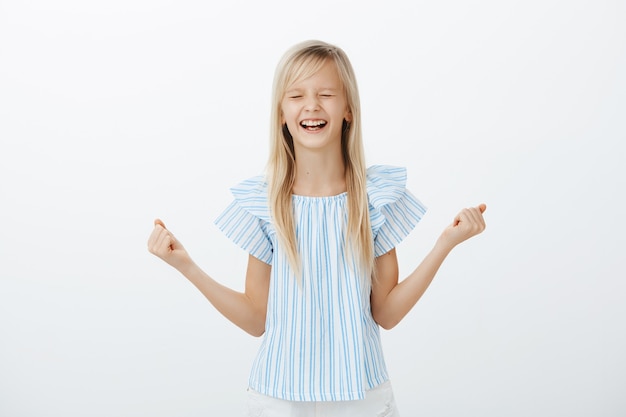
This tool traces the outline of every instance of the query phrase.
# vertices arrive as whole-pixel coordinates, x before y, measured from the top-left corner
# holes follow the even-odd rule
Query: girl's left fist
[[[441,238],[445,240],[449,245],[455,246],[464,241],[484,231],[486,226],[483,214],[486,209],[486,204],[481,204],[475,207],[466,208],[459,212],[450,225],[443,231]]]

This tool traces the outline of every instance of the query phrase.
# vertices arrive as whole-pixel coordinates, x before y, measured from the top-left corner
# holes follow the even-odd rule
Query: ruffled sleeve
[[[231,188],[234,200],[215,221],[218,228],[230,239],[253,256],[266,263],[271,264],[273,252],[273,247],[271,237],[270,216],[267,195],[267,185],[262,176],[257,176],[242,182],[236,186]]]
[[[414,196],[406,188],[406,169],[402,167],[375,165],[367,169],[367,189],[369,202],[370,218],[374,241],[374,248],[375,256],[380,256],[391,250],[407,236],[426,213],[427,208]]]

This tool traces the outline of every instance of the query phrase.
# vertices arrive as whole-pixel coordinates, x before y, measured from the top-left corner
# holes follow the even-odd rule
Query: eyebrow
[[[317,89],[317,91],[330,91],[335,92],[342,91],[342,88],[330,87],[325,87]],[[286,94],[298,92],[301,92],[306,89],[300,88],[291,88],[287,90],[286,89],[285,94]]]

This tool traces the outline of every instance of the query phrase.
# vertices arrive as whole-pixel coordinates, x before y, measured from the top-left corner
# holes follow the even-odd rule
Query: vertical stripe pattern
[[[302,277],[298,281],[280,249],[270,219],[267,200],[267,189],[262,177],[254,177],[231,189],[236,199],[215,222],[219,228],[235,242],[254,256],[272,266],[265,334],[251,370],[250,387],[265,395],[293,401],[330,401],[363,399],[366,391],[388,380],[378,326],[371,316],[369,280],[354,259],[346,258],[347,194],[324,197],[292,196],[298,248],[302,258]],[[390,250],[408,234],[425,213],[425,207],[405,189],[406,176],[404,168],[375,166],[368,169],[368,193],[376,256]]]

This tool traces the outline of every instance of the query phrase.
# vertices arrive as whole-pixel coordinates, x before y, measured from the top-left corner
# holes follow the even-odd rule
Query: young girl
[[[431,251],[413,273],[399,283],[395,246],[414,228],[427,209],[405,188],[405,169],[380,165],[366,168],[362,144],[360,103],[355,76],[348,58],[340,48],[318,41],[308,41],[297,45],[288,51],[278,65],[275,75],[271,124],[271,151],[266,175],[248,179],[232,189],[234,200],[218,218],[215,223],[229,237],[249,253],[244,293],[237,292],[218,283],[200,269],[164,224],[157,219],[148,243],[149,250],[175,268],[191,281],[224,316],[250,334],[264,337],[249,378],[248,410],[249,416],[398,416],[381,347],[379,328],[391,329],[409,312],[427,288],[444,259],[456,245],[484,230],[483,205],[462,210],[440,236]]]

